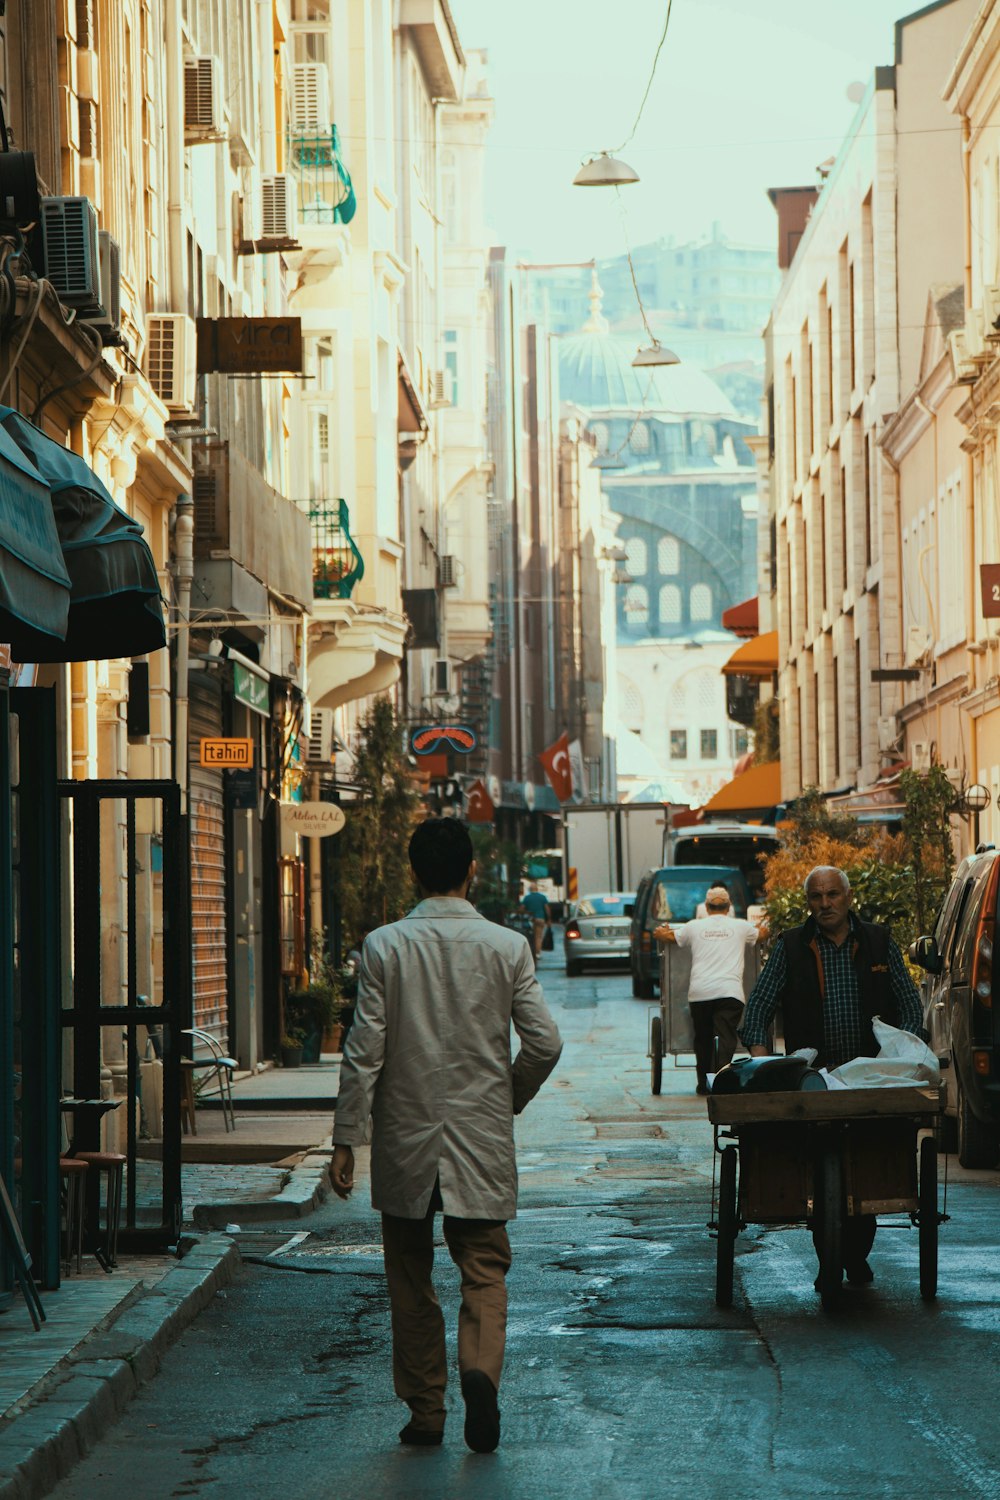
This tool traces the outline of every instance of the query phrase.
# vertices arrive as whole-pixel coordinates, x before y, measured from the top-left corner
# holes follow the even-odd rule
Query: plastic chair
[[[183,1034],[189,1035],[198,1043],[207,1048],[210,1055],[183,1060],[188,1077],[194,1069],[208,1069],[216,1076],[223,1112],[225,1131],[235,1130],[235,1115],[232,1091],[232,1077],[238,1066],[237,1060],[224,1054],[221,1044],[209,1033],[197,1028],[185,1028]],[[193,1107],[190,1111],[192,1132],[196,1133],[194,1122],[194,1112]]]

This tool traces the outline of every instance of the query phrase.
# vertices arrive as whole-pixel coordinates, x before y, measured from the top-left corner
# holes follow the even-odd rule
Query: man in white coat
[[[394,1387],[412,1413],[399,1439],[415,1446],[436,1446],[442,1442],[445,1419],[446,1358],[443,1317],[432,1283],[434,1214],[442,1210],[444,1238],[462,1277],[457,1356],[465,1405],[465,1442],[476,1452],[493,1452],[500,1439],[498,1392],[504,1353],[510,1248],[505,1223],[516,1214],[517,1183],[512,1120],[534,1096],[559,1059],[562,1041],[542,997],[529,944],[523,936],[485,920],[467,900],[476,869],[468,830],[455,819],[432,819],[418,826],[409,844],[410,860],[422,899],[403,919],[369,933],[363,947],[355,1018],[341,1068],[329,1178],[336,1193],[346,1199],[354,1182],[353,1147],[364,1141],[372,1117],[372,1207],[381,1211],[385,1266],[392,1313]],[[511,1063],[511,1024],[521,1047]]]

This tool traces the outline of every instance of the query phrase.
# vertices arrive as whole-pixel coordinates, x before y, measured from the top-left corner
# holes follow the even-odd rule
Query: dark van
[[[960,1165],[971,1168],[991,1168],[1000,1156],[1000,983],[994,992],[993,965],[1000,877],[1000,855],[994,849],[968,857],[960,863],[930,935],[919,937],[909,948],[910,957],[927,972],[923,985],[924,1019],[931,1047],[944,1065],[951,1068],[946,1111],[957,1121],[957,1146]]]
[[[655,928],[668,921],[674,924],[693,920],[711,885],[722,884],[729,890],[735,916],[745,918],[751,895],[744,873],[736,867],[717,865],[675,865],[647,871],[637,886],[630,936],[630,965],[633,995],[637,998],[652,999],[659,981],[658,945],[652,935]]]

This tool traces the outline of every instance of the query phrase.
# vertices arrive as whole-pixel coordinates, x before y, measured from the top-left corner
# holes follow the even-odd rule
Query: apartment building
[[[933,289],[954,285],[961,260],[960,131],[940,96],[941,60],[956,54],[972,13],[971,0],[945,0],[897,23],[895,64],[877,69],[818,196],[810,189],[774,190],[783,280],[768,326],[767,456],[760,500],[768,507],[762,575],[773,578],[772,620],[778,630],[782,789],[785,801],[810,784],[826,789],[874,783],[882,767],[897,757],[903,677],[917,638],[904,628],[899,485],[889,454],[879,445],[886,419],[918,382],[928,297]]]

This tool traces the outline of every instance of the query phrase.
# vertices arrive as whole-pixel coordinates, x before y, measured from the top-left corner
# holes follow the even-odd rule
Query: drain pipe
[[[183,207],[184,157],[184,97],[183,46],[181,28],[181,5],[168,2],[163,8],[165,40],[165,109],[162,113],[161,142],[167,177],[167,210],[169,270],[169,306],[177,313],[188,311],[185,267]]]
[[[188,802],[188,775],[189,757],[188,734],[189,708],[188,682],[190,649],[190,606],[193,575],[193,539],[194,529],[193,502],[190,494],[182,493],[176,499],[174,537],[175,581],[177,603],[175,621],[176,635],[174,710],[174,775],[180,790],[181,813],[186,815]]]

